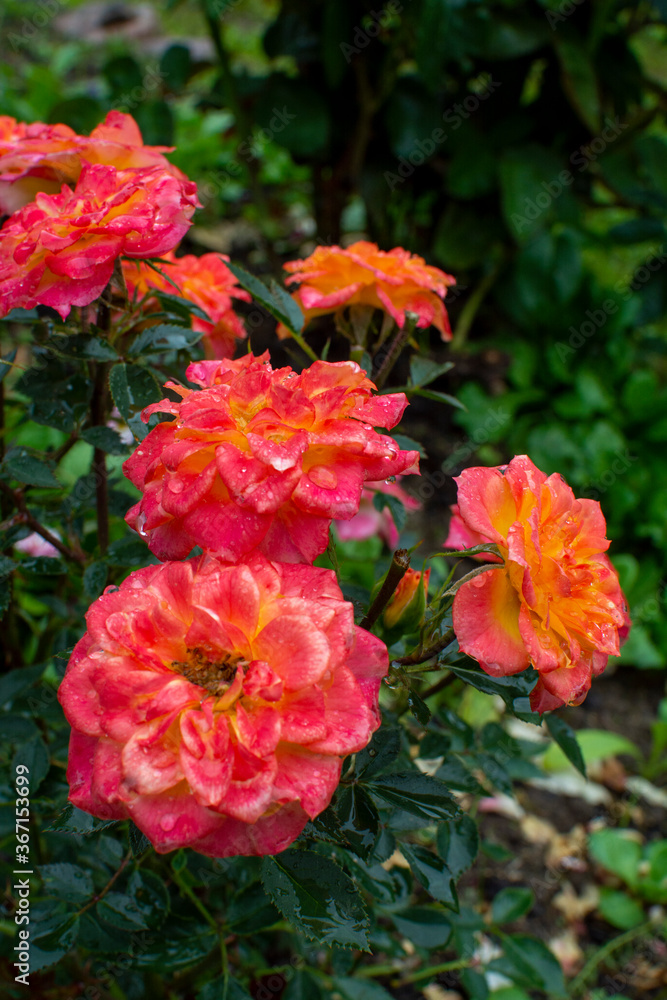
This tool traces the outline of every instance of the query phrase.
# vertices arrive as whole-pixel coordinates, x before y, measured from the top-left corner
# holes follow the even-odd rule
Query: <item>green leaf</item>
[[[125,421],[152,403],[160,401],[163,397],[163,392],[154,376],[146,369],[135,364],[127,363],[121,363],[114,366],[111,370],[109,378],[110,389],[114,402]]]
[[[258,880],[241,888],[232,900],[227,909],[226,916],[226,925],[232,933],[239,935],[252,935],[275,925],[281,918],[281,914],[265,893],[262,883]]]
[[[446,863],[454,878],[457,878],[473,864],[479,849],[479,833],[477,825],[470,816],[464,814],[458,817],[446,821],[438,827],[436,841],[438,853]]]
[[[503,677],[491,677],[482,671],[448,664],[448,669],[462,680],[486,694],[495,695],[500,695],[508,708],[516,715],[520,717],[529,717],[529,721],[539,722],[539,715],[530,712],[528,697],[537,681],[537,674],[532,668],[515,675]]]
[[[589,729],[578,730],[576,738],[586,767],[593,763],[620,754],[624,754],[639,757],[640,753],[636,745],[625,736],[604,730]],[[542,765],[546,771],[554,771],[568,769],[568,759],[562,749],[557,744],[552,744],[547,749],[542,759]]]
[[[16,568],[18,564],[13,560],[0,554],[0,578],[7,578]]]
[[[604,829],[594,832],[589,839],[589,853],[600,865],[617,875],[631,887],[635,887],[638,877],[638,870],[642,856],[641,846],[636,841],[622,831],[609,829]]]
[[[243,986],[235,978],[231,978],[220,975],[206,984],[196,995],[196,1000],[220,1000],[224,997],[228,1000],[252,1000],[251,996]]]
[[[426,704],[413,689],[408,692],[408,706],[412,714],[419,723],[423,726],[428,725],[432,715],[431,711]]]
[[[262,883],[277,907],[298,930],[323,945],[335,945],[353,947],[368,951],[368,918],[363,901],[352,881],[332,860],[312,852],[289,849],[273,857],[266,857],[262,864]]]
[[[210,316],[200,307],[187,299],[180,296],[161,291],[155,291],[154,297],[158,299],[166,312],[181,317],[189,322],[191,316],[195,316],[206,321],[211,322]],[[162,273],[168,278],[170,268],[167,265]]]
[[[0,707],[13,700],[27,690],[40,679],[46,668],[46,664],[38,664],[33,666],[17,668],[0,677]]]
[[[190,922],[174,921],[167,922],[160,935],[151,935],[146,942],[148,948],[137,953],[133,960],[134,966],[156,970],[162,977],[167,972],[173,972],[187,968],[199,962],[215,949],[219,949],[219,935],[206,926],[197,927]]]
[[[60,832],[86,836],[116,825],[118,821],[103,821],[99,820],[68,803],[55,819],[44,828],[44,832]]]
[[[392,995],[388,993],[386,989],[380,985],[369,980],[363,979],[354,979],[347,977],[333,977],[333,988],[338,993],[346,1000],[392,1000]]]
[[[105,561],[96,561],[89,565],[84,572],[83,577],[83,583],[84,589],[88,597],[93,600],[100,596],[106,584],[108,573],[108,567]]]
[[[121,567],[135,567],[143,565],[149,560],[150,555],[145,543],[139,538],[128,535],[112,543],[108,548],[106,559],[109,565]]]
[[[373,793],[387,802],[426,820],[442,820],[451,818],[458,813],[458,807],[444,782],[416,771],[406,771],[384,776],[368,784]]]
[[[36,556],[21,560],[18,565],[23,572],[29,572],[41,575],[62,575],[68,572],[67,566],[62,559],[54,557]]]
[[[564,720],[553,714],[547,714],[545,721],[549,732],[570,762],[586,778],[586,766],[575,732]]]
[[[111,428],[106,426],[93,426],[83,430],[81,436],[87,443],[100,450],[112,455],[124,455],[128,453],[129,447],[122,441],[118,432]]]
[[[272,278],[269,287],[274,299],[284,311],[289,319],[288,325],[290,329],[298,333],[303,329],[304,323],[304,317],[301,309],[293,297],[281,286]]]
[[[79,913],[59,917],[50,927],[48,920],[45,926],[38,925],[37,933],[31,940],[41,952],[50,952],[57,951],[62,955],[71,949],[78,937],[79,925]]]
[[[134,919],[134,914],[139,914],[145,926],[153,930],[162,926],[170,910],[170,896],[163,879],[153,872],[145,869],[138,869],[133,872],[128,882],[127,891],[134,904],[133,916],[129,919]]]
[[[401,852],[409,863],[413,874],[432,897],[441,902],[446,906],[458,912],[459,906],[456,890],[455,879],[444,860],[437,855],[423,847],[410,844],[402,844],[400,848]]]
[[[91,874],[78,866],[67,863],[40,865],[39,873],[44,883],[45,896],[56,896],[69,902],[79,903],[87,901],[92,895],[94,891],[94,884]]]
[[[118,359],[118,354],[105,338],[87,334],[53,334],[49,345],[61,356],[78,360],[114,361]]]
[[[388,914],[399,933],[418,947],[429,949],[445,947],[451,936],[452,927],[448,916],[438,907],[415,906],[394,913]]]
[[[510,887],[500,890],[493,899],[491,916],[493,923],[499,925],[512,922],[529,912],[534,904],[534,894],[530,889],[521,887]]]
[[[418,452],[421,458],[427,458],[427,454],[422,445],[410,437],[406,435],[398,433],[394,433],[392,436],[394,440],[401,450],[411,451],[413,450]]]
[[[142,831],[138,829],[130,819],[129,824],[129,839],[131,851],[134,858],[140,857],[151,845],[151,843]]]
[[[107,893],[97,904],[97,913],[99,918],[120,929],[133,931],[149,929],[149,925],[146,921],[143,909],[131,895],[112,891]]]
[[[502,945],[505,953],[503,957],[491,963],[490,968],[506,974],[520,986],[524,986],[530,989],[540,989],[548,992],[550,996],[562,998],[566,996],[562,969],[557,959],[542,941],[526,935],[502,935]]]
[[[15,448],[10,451],[5,458],[2,468],[10,477],[22,483],[39,487],[63,489],[60,482],[56,479],[48,465],[39,459],[33,456],[24,448]]]
[[[400,753],[400,732],[398,728],[392,728],[388,726],[383,726],[374,735],[369,745],[357,754],[355,768],[357,777],[366,781],[374,775],[382,771],[392,763]]]
[[[374,493],[373,500],[373,504],[376,510],[381,511],[388,506],[396,528],[399,533],[403,530],[406,520],[406,508],[399,498],[390,494],[378,490]]]
[[[16,746],[11,769],[15,772],[17,766],[22,764],[28,767],[28,774],[30,789],[30,795],[34,796],[50,767],[50,762],[48,750],[40,735]]]
[[[366,861],[372,853],[378,836],[380,822],[376,807],[370,798],[361,786],[355,784],[343,787],[336,803],[336,812],[340,822],[340,829],[351,849]]]
[[[413,394],[432,401],[446,404],[465,411],[467,408],[465,404],[455,397],[448,394],[437,391],[426,389],[417,388],[411,391]]]
[[[561,68],[561,77],[563,89],[571,105],[582,121],[590,130],[592,135],[597,135],[601,129],[600,112],[600,99],[597,80],[587,43],[582,36],[574,30],[564,29],[554,32],[553,41]]]
[[[281,1000],[325,1000],[324,996],[320,988],[318,981],[309,973],[308,969],[303,968],[295,970],[281,997]],[[220,1000],[216,996],[213,1000]]]
[[[15,349],[3,357],[0,362],[0,384],[11,370],[17,354],[17,349]],[[2,317],[5,319],[8,317]]]
[[[417,387],[428,385],[442,375],[451,370],[454,366],[454,362],[448,362],[440,364],[420,355],[413,355],[410,360],[410,377],[412,386]]]
[[[241,286],[246,290],[272,315],[292,331],[298,334],[303,327],[303,315],[298,306],[287,292],[273,281],[270,289],[256,277],[237,265],[231,263],[227,265]]]
[[[192,330],[185,327],[171,324],[151,326],[144,330],[132,341],[127,352],[129,356],[137,356],[143,354],[162,353],[169,350],[185,350],[190,351],[194,345],[200,341],[203,335],[201,331]]]
[[[603,887],[600,890],[598,910],[604,919],[613,926],[621,930],[628,930],[641,924],[645,921],[645,915],[642,906],[624,892]]]

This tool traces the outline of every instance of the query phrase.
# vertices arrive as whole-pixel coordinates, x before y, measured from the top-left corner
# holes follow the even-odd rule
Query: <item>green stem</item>
[[[462,970],[473,967],[479,964],[476,958],[455,960],[428,967],[403,977],[400,981],[399,985],[404,985],[433,977],[439,974],[446,972]]]
[[[224,932],[221,931],[220,937],[221,957],[223,981],[222,1000],[227,1000],[229,983],[229,968],[227,948],[224,936]]]
[[[493,269],[483,278],[462,309],[455,328],[450,346],[452,350],[457,351],[463,347],[477,312],[486,296],[498,277],[505,260],[502,256]]]
[[[182,893],[191,901],[212,929],[218,932],[218,924],[201,901],[197,897],[192,889],[183,879],[180,872],[175,871],[172,867],[172,875]]]
[[[291,330],[290,332],[292,337],[295,341],[312,361],[316,361],[320,360],[317,355],[301,335]]]
[[[408,665],[424,663],[439,653],[449,645],[455,637],[453,629],[450,629],[438,640],[431,646],[426,649],[420,648],[405,656],[398,658],[392,658],[392,662],[402,665]]]
[[[629,930],[625,933],[610,940],[593,955],[569,985],[570,996],[574,997],[585,988],[587,981],[603,961],[616,950],[633,941],[654,928],[654,924],[650,920],[636,927]]]

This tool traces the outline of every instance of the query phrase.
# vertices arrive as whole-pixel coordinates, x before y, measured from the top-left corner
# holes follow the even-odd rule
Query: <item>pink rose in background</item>
[[[399,484],[403,476],[396,476],[394,482],[384,481],[368,482],[362,491],[358,514],[346,521],[336,520],[335,529],[340,541],[361,541],[377,535],[392,549],[397,546],[399,535],[390,509],[387,505],[380,511],[374,506],[374,496],[379,492],[393,496],[402,502],[408,512],[420,509],[421,504],[407,493]]]
[[[60,554],[56,547],[49,542],[36,532],[33,532],[14,544],[14,548],[18,551],[33,557],[37,557],[58,558]],[[61,538],[59,533],[52,529],[48,529],[60,542]]]
[[[132,819],[161,853],[188,846],[212,857],[272,854],[289,847],[309,820],[326,808],[338,783],[344,756],[364,748],[379,725],[378,691],[389,665],[385,644],[354,624],[353,606],[344,600],[333,572],[309,566],[271,563],[258,553],[234,566],[209,557],[142,568],[97,599],[87,613],[87,632],[74,649],[58,695],[72,729],[68,769],[71,803],[103,819]]]
[[[492,539],[471,528],[461,516],[458,504],[453,504],[450,508],[452,515],[450,520],[448,534],[443,546],[446,549],[466,550],[481,544],[493,543]],[[489,551],[468,557],[481,562],[498,562],[502,563],[502,559]]]

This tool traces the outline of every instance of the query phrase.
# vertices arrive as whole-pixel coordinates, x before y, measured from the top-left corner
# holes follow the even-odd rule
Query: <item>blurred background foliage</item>
[[[455,341],[440,351],[456,365],[441,381],[466,404],[430,443],[430,465],[456,475],[466,463],[496,464],[525,452],[546,472],[561,471],[578,495],[600,499],[636,624],[623,659],[646,669],[664,666],[667,646],[667,477],[666,296],[667,133],[665,129],[667,4],[662,0],[373,0],[190,0],[134,4],[6,0],[1,14],[5,54],[0,73],[1,111],[23,120],[63,121],[79,131],[90,131],[114,106],[135,116],[148,143],[175,145],[173,160],[199,183],[203,210],[187,241],[189,249],[224,251],[247,261],[255,271],[279,274],[281,261],[311,252],[315,245],[368,237],[387,249],[400,244],[457,276],[450,307]],[[431,530],[445,538],[444,507],[455,499],[453,486],[439,497],[444,522]]]

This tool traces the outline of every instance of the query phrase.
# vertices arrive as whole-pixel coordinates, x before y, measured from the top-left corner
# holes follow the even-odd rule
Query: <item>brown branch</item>
[[[11,499],[19,513],[11,520],[13,524],[23,523],[55,547],[65,558],[78,563],[85,563],[88,559],[81,549],[69,547],[40,523],[28,509],[23,495],[21,491],[14,490],[5,483],[0,480],[0,490],[7,497]]]
[[[392,562],[380,589],[360,625],[364,629],[370,629],[376,621],[393,595],[398,585],[409,567],[410,557],[406,549],[399,549],[394,553]]]

